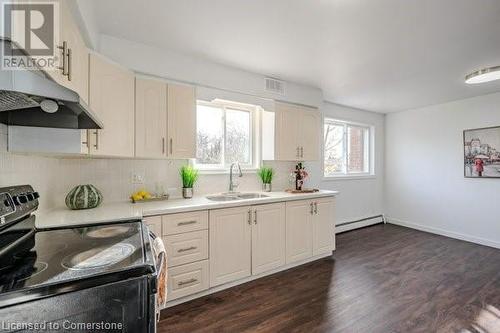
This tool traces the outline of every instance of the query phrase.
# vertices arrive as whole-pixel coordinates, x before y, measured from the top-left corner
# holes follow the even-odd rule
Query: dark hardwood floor
[[[162,311],[158,332],[372,332],[475,332],[500,333],[500,250],[388,224],[382,224],[337,235],[337,249],[332,257],[276,274]]]

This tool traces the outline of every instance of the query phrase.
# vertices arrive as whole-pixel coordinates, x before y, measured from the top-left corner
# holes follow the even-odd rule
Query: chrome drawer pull
[[[184,285],[193,283],[198,281],[197,279],[193,278],[191,278],[191,279],[183,281],[180,281],[178,284],[178,286],[182,286]]]
[[[197,223],[197,221],[196,221],[192,220],[194,221],[190,221],[180,222],[176,225],[178,226],[181,226],[193,224]]]
[[[197,249],[197,247],[195,246],[191,246],[191,247],[180,249],[176,252],[180,253],[188,251]]]

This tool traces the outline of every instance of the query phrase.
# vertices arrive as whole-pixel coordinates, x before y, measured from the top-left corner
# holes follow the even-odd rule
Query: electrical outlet
[[[132,184],[144,184],[145,182],[145,172],[141,171],[135,171],[137,172],[133,172],[131,179]]]

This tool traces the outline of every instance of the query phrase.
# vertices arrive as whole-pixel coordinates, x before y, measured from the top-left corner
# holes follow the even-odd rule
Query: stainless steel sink
[[[238,197],[242,199],[250,199],[261,198],[265,198],[269,196],[267,195],[266,195],[258,193],[242,193],[244,194],[239,194]]]
[[[215,195],[211,196],[207,196],[206,198],[212,201],[218,201],[223,202],[228,201],[241,200],[241,198],[236,197],[238,196],[220,195]]]
[[[206,198],[212,201],[217,201],[222,202],[229,201],[242,200],[249,199],[264,198],[269,196],[263,194],[257,193],[237,193],[231,194],[233,193],[229,194],[225,194],[208,196]]]

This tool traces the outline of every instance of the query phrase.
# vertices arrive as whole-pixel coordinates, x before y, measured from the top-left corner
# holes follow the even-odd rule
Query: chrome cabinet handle
[[[180,222],[176,225],[178,226],[181,226],[193,224],[197,223],[197,221],[193,220],[192,221],[188,221]]]
[[[313,215],[314,210],[313,209],[313,204],[311,201],[310,206],[310,215]]]
[[[95,142],[94,147],[97,151],[99,148],[99,137],[98,130],[94,130],[96,131],[94,132],[96,141]]]
[[[58,69],[61,70],[63,75],[66,76],[67,74],[67,65],[66,60],[68,48],[67,46],[67,42],[65,41],[64,40],[62,46],[57,46],[58,49],[62,50],[62,66],[59,66]]]
[[[300,157],[303,158],[303,147],[300,147]]]
[[[67,71],[66,75],[68,79],[68,81],[71,81],[72,79],[72,50],[69,48],[67,51]]]
[[[193,278],[191,278],[191,279],[178,282],[178,286],[180,286],[193,283],[198,281],[197,279]]]
[[[87,141],[82,141],[82,145],[85,145],[88,149],[89,147],[89,130],[86,130],[86,136],[85,140]]]
[[[250,226],[252,222],[251,221],[251,210],[248,210],[248,220],[247,221]]]
[[[254,210],[254,224],[257,224],[257,210]]]
[[[296,151],[296,156],[297,158],[300,157],[300,149],[298,146],[296,149],[297,153]]]
[[[314,205],[314,213],[317,214],[318,214],[317,202],[315,202]]]
[[[165,154],[165,139],[163,136],[162,141],[162,154]]]
[[[197,247],[195,246],[191,246],[191,247],[179,249],[177,252],[180,253],[193,250],[197,249]]]
[[[170,138],[170,155],[174,154],[173,153],[173,140],[174,139]]]

